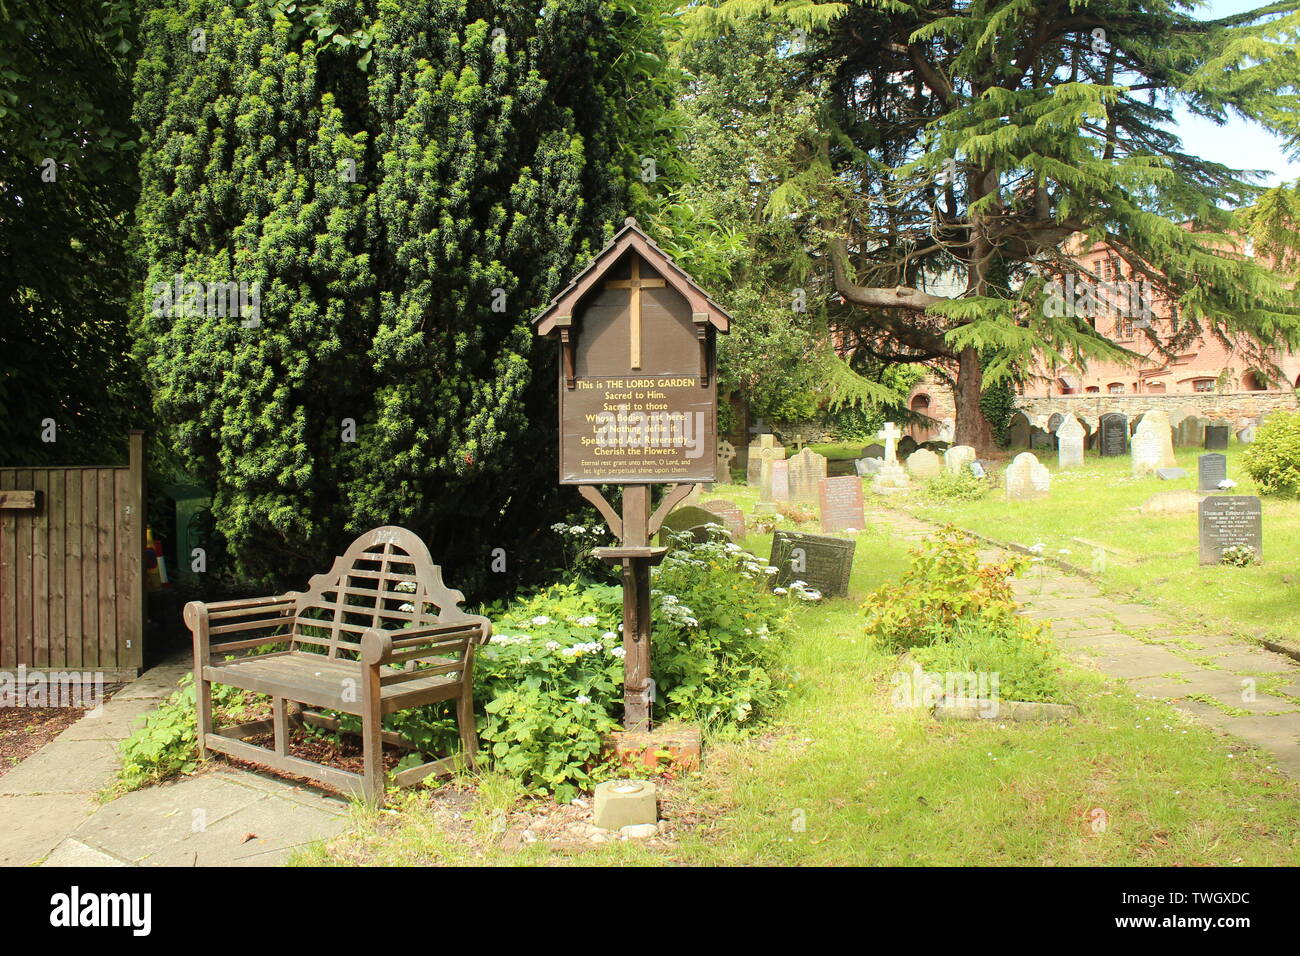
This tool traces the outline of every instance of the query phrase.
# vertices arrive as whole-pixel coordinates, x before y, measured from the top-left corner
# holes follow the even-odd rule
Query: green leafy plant
[[[939,501],[974,501],[985,497],[991,489],[988,481],[974,475],[966,468],[955,474],[945,471],[927,480],[922,488],[923,497]]]
[[[1242,458],[1243,468],[1255,481],[1262,493],[1290,498],[1300,498],[1300,412],[1274,412],[1258,428],[1255,441],[1247,448]]]
[[[1254,564],[1258,559],[1256,549],[1248,545],[1234,545],[1226,548],[1221,552],[1221,563],[1225,565],[1244,567]]]
[[[1010,554],[1004,563],[983,565],[978,556],[978,541],[948,525],[911,552],[911,564],[896,583],[886,584],[869,595],[862,608],[867,612],[866,631],[888,647],[900,650],[949,641],[959,625],[977,625],[991,633],[1012,635],[1027,640],[1040,640],[1043,627],[1020,616],[1010,580],[1030,565],[1028,559]]]
[[[1059,678],[1061,660],[1054,648],[1044,642],[1025,639],[1022,633],[993,626],[981,621],[957,620],[947,640],[914,649],[912,655],[927,672],[970,673],[997,675],[997,696],[1004,700],[1043,702],[1057,702],[1061,697]]]

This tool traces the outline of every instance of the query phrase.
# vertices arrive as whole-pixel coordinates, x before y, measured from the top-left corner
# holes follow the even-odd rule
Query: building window
[[[1110,383],[1107,387],[1108,392],[1112,394],[1124,394],[1126,390],[1124,383]]]
[[[1197,379],[1192,382],[1194,392],[1214,392],[1215,380],[1208,378],[1201,379]]]
[[[1096,386],[1088,386],[1085,390],[1086,393],[1100,393],[1100,388]],[[1300,387],[1300,383],[1299,382],[1297,387]]]

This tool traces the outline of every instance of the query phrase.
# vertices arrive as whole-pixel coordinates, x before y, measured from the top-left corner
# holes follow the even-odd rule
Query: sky
[[[1266,186],[1300,178],[1300,162],[1288,160],[1281,150],[1278,140],[1254,124],[1233,118],[1225,126],[1218,126],[1180,109],[1175,112],[1179,119],[1175,130],[1182,138],[1186,152],[1235,168],[1271,170],[1271,174],[1262,181]],[[1200,19],[1214,19],[1263,6],[1266,0],[1211,0],[1194,12]]]

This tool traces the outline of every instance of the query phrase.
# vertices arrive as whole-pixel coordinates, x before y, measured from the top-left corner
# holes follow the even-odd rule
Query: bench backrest
[[[425,543],[410,530],[389,525],[367,532],[355,540],[334,562],[329,572],[311,577],[307,591],[287,593],[294,601],[293,647],[310,646],[326,649],[330,658],[356,657],[363,633],[370,628],[389,630],[478,619],[459,609],[464,595],[445,586],[440,567],[434,564]]]

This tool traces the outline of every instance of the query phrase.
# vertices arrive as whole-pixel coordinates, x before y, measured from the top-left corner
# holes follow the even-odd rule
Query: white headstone
[[[969,463],[976,460],[976,451],[972,446],[964,445],[957,445],[948,449],[944,455],[944,464],[947,471],[952,474],[960,474]]]
[[[1064,468],[1078,466],[1084,464],[1084,448],[1086,433],[1082,425],[1073,414],[1067,414],[1058,427],[1056,434],[1058,441],[1058,468]]]
[[[907,458],[906,465],[910,474],[914,477],[922,479],[937,476],[942,470],[942,466],[938,455],[927,449],[918,449]]]
[[[877,437],[885,442],[885,461],[897,463],[897,444],[902,435],[896,424],[889,421],[879,433]]]
[[[1026,452],[1017,455],[1006,471],[1005,475],[1007,500],[1027,500],[1046,497],[1050,489],[1051,476],[1046,466],[1042,465],[1034,454]]]
[[[1153,409],[1144,413],[1133,435],[1131,449],[1132,474],[1136,476],[1149,475],[1159,469],[1176,467],[1177,462],[1173,451],[1172,433],[1166,412]]]

